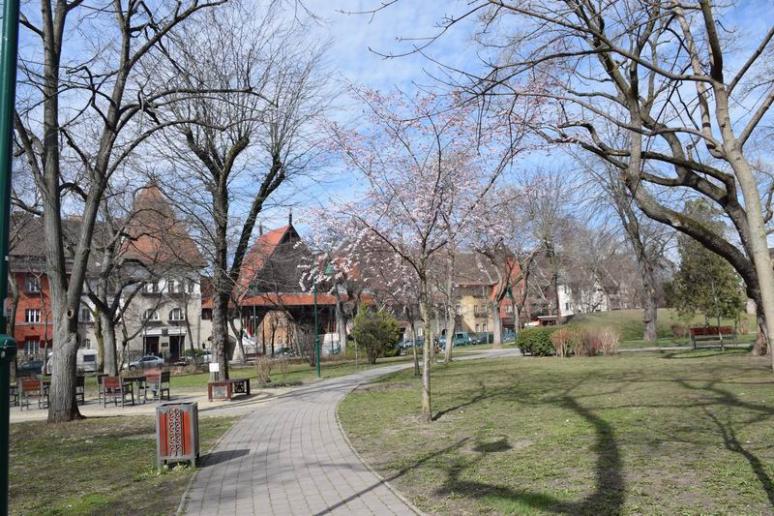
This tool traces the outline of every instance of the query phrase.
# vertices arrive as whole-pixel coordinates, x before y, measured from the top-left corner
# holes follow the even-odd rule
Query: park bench
[[[170,401],[170,371],[153,370],[147,372],[144,376],[144,381],[141,386],[139,396],[143,398],[143,403],[148,400],[148,393],[150,390],[152,400],[158,399],[163,400],[166,392],[166,399]]]
[[[107,405],[108,400],[112,399],[115,405],[117,405],[120,398],[122,408],[124,407],[127,400],[127,396],[130,396],[132,405],[134,405],[134,390],[131,382],[128,382],[117,376],[107,376],[102,378],[103,396],[103,408]]]
[[[243,379],[233,379],[217,381],[208,383],[208,397],[209,401],[213,401],[214,399],[225,400],[231,400],[234,395],[238,394],[249,395],[250,393],[250,381],[248,377]]]
[[[18,383],[18,388],[20,403],[22,410],[25,406],[29,409],[31,399],[36,399],[39,408],[47,407],[48,403],[48,394],[43,383],[40,379],[33,377],[20,377]]]
[[[79,374],[76,378],[75,390],[76,396],[76,401],[82,404],[86,403],[85,402],[85,377]]]
[[[725,337],[729,337],[729,340],[734,341],[736,338],[736,333],[735,329],[729,326],[707,326],[705,327],[693,327],[689,329],[690,337],[693,349],[696,349],[699,342],[705,342],[709,341],[714,342],[719,342],[722,350],[724,349]]]

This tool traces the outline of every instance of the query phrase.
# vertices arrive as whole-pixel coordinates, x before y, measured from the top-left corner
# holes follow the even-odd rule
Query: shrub
[[[616,331],[609,327],[602,327],[598,328],[588,328],[584,329],[578,342],[575,348],[575,356],[594,356],[599,354],[603,354],[607,355],[616,353],[620,339],[620,337]]]
[[[548,356],[554,354],[555,349],[550,337],[557,328],[545,327],[539,327],[537,328],[528,328],[520,331],[517,340],[517,345],[522,352],[537,356]]]
[[[677,324],[673,324],[670,326],[671,332],[673,337],[678,338],[684,338],[688,336],[688,329],[685,325]]]
[[[270,358],[266,356],[261,356],[256,359],[257,381],[261,384],[267,384],[271,382],[271,378],[270,376],[274,361]]]
[[[357,343],[365,349],[369,363],[374,364],[379,357],[384,356],[386,351],[393,349],[400,339],[400,328],[395,318],[384,310],[375,311],[365,307],[360,307],[354,321],[352,333]]]
[[[581,339],[581,335],[579,334],[578,330],[569,328],[561,328],[550,334],[550,339],[554,347],[556,355],[559,357],[566,357],[573,353],[578,343]]]

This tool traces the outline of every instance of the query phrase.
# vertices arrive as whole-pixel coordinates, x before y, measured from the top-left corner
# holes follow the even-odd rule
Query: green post
[[[0,228],[0,300],[4,308],[8,287],[8,239],[10,220],[10,204],[13,126],[13,116],[15,108],[15,96],[18,38],[19,0],[3,0],[2,34],[2,48],[0,48]],[[17,351],[16,344],[10,336],[4,335],[7,327],[4,312],[0,317],[0,487],[2,500],[0,504],[0,514],[9,514],[9,425],[10,409],[9,388],[10,380],[10,366],[14,359]]]
[[[320,346],[318,324],[318,318],[317,295],[317,288],[316,283],[313,288],[314,312],[314,320],[315,342],[316,370],[317,379],[321,377],[320,362]]]

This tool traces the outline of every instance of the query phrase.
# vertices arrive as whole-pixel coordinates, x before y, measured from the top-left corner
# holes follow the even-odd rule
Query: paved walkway
[[[402,364],[372,370],[340,378],[323,381],[278,397],[243,418],[226,433],[214,452],[205,457],[181,505],[188,514],[207,515],[307,515],[320,514],[395,515],[416,514],[415,510],[364,465],[348,444],[336,418],[336,407],[344,396],[362,382],[407,367]],[[495,351],[484,354],[488,356],[514,355],[519,351]],[[470,359],[479,357],[467,356],[458,359]]]

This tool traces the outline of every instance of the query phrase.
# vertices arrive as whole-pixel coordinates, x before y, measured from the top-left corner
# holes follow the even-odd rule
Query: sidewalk
[[[206,456],[181,504],[181,508],[190,515],[310,515],[314,514],[401,515],[417,514],[416,510],[364,464],[350,446],[337,420],[336,406],[359,383],[412,366],[408,363],[373,369],[343,377],[319,382],[275,398],[243,418],[226,433],[213,453]],[[497,350],[474,356],[458,357],[458,360],[519,355],[518,350]]]

